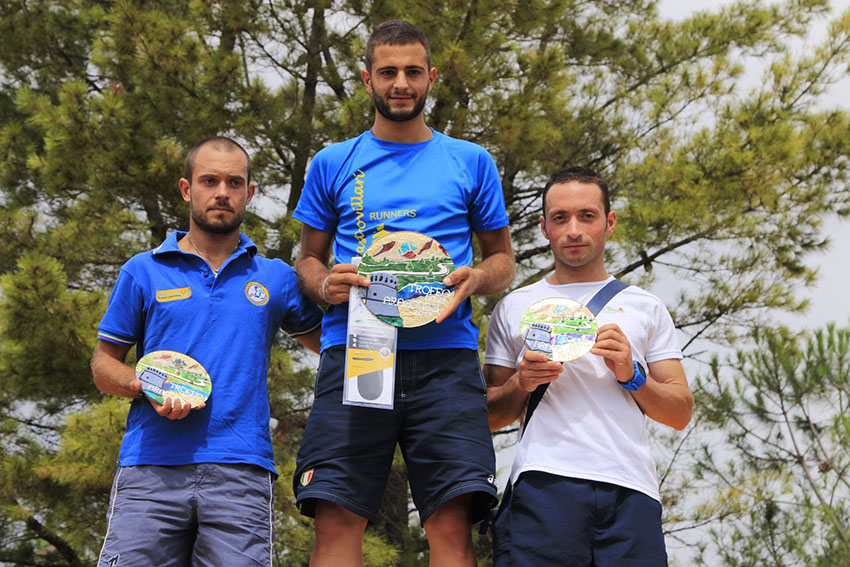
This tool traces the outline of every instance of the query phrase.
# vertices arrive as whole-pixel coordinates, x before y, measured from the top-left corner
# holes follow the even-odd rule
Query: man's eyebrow
[[[417,64],[405,65],[404,68],[405,70],[409,70],[413,69],[420,70],[424,70],[427,68],[423,65]],[[384,66],[377,67],[376,70],[378,72],[385,70],[397,70],[399,67],[396,65],[382,65]]]
[[[576,210],[581,213],[588,212],[597,212],[601,209],[593,207],[587,207]],[[558,208],[556,209],[550,209],[548,212],[552,214],[557,213],[564,213],[568,211],[568,209],[562,208]]]
[[[222,177],[222,174],[209,172],[199,173],[197,177],[203,179],[210,178],[216,179]],[[235,174],[231,175],[227,174],[229,175],[224,175],[225,178],[230,180],[237,179],[244,180],[245,176],[241,174]]]

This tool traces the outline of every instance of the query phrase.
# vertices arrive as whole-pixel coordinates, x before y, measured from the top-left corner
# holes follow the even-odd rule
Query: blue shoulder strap
[[[617,294],[630,285],[614,278],[593,296],[586,306],[589,311],[595,316],[599,313],[604,306]],[[543,396],[550,383],[546,383],[538,386],[531,394],[529,398],[523,428],[523,432],[528,423],[530,418]]]
[[[604,306],[617,294],[630,285],[618,280],[614,279],[597,292],[591,299],[586,306],[589,311],[595,316],[599,313]]]

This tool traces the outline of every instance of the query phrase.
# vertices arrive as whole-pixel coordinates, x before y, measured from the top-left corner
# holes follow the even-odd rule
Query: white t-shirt
[[[645,417],[629,392],[620,387],[601,356],[589,353],[578,359],[563,364],[564,369],[559,378],[550,384],[521,439],[510,478],[514,483],[522,472],[532,470],[568,477],[604,482],[640,491],[660,501],[656,471],[650,452]],[[632,285],[614,296],[597,316],[597,325],[617,324],[630,342],[633,358],[646,368],[648,363],[682,357],[673,322],[666,308],[656,296]],[[607,281],[552,285],[544,280],[512,292],[498,303],[489,324],[485,363],[515,369],[519,367],[524,348],[520,332],[520,323],[523,313],[538,300],[555,297],[568,297],[585,305],[611,278]]]

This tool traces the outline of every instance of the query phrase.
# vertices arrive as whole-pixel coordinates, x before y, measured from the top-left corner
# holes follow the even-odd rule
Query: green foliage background
[[[828,14],[826,0],[740,1],[675,22],[660,18],[656,0],[527,1],[201,0],[0,0],[0,469],[0,565],[93,565],[104,529],[109,487],[127,404],[101,395],[92,385],[88,365],[98,321],[118,269],[131,255],[159,244],[171,230],[187,228],[187,214],[176,187],[187,148],[208,135],[227,134],[242,140],[252,153],[260,193],[244,227],[265,254],[292,261],[300,228],[291,218],[311,157],[322,147],[357,134],[371,126],[371,103],[358,81],[365,38],[375,23],[400,16],[419,24],[430,38],[439,78],[426,111],[429,126],[482,145],[494,155],[501,173],[518,261],[517,287],[541,278],[552,266],[537,230],[540,188],[550,172],[570,163],[595,167],[609,178],[619,225],[608,251],[608,270],[636,285],[663,283],[688,356],[735,344],[775,310],[799,310],[806,305],[793,292],[817,277],[805,260],[827,244],[823,220],[848,213],[850,136],[849,108],[823,105],[823,95],[849,69],[850,14]],[[730,431],[729,451],[753,452],[737,443],[727,381],[749,379],[747,357],[737,365],[721,365],[697,384],[703,411],[684,435],[659,432],[668,538],[692,549],[695,562],[735,565],[837,565],[847,538],[847,471],[833,463],[823,475],[843,479],[817,499],[806,489],[769,484],[760,493],[716,492],[729,507],[704,505],[696,496],[722,475],[728,488],[769,478],[762,468],[726,470],[702,450],[711,427]],[[289,478],[312,392],[312,373],[291,341],[281,338],[270,369],[274,439],[282,481],[277,484],[278,566],[307,565],[311,527],[293,508]],[[370,530],[365,548],[367,565],[422,565],[428,558],[422,532],[404,523],[409,511],[400,464],[389,491],[382,521]],[[800,50],[792,40],[822,19],[831,18],[828,35]],[[755,382],[738,397],[758,400],[789,386],[778,381]],[[782,490],[807,521],[790,521],[783,501],[759,516],[758,511]],[[797,536],[773,546],[782,552],[764,556],[763,535],[778,527]],[[762,62],[765,72],[755,88],[740,87],[746,61]],[[787,486],[804,471],[784,464],[769,469]],[[805,392],[820,404],[836,404],[837,388]],[[482,329],[498,296],[475,305]],[[759,345],[778,354],[795,342],[791,338]],[[738,410],[760,418],[773,412],[758,403]],[[834,537],[813,540],[805,535],[826,525]]]

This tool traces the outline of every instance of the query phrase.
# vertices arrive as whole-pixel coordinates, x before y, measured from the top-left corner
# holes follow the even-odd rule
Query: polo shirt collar
[[[184,252],[178,248],[178,240],[188,233],[184,231],[173,231],[160,246],[153,250],[154,255],[177,252],[182,253]],[[239,235],[239,244],[235,252],[241,253],[248,252],[252,257],[257,254],[258,249],[256,245],[252,242],[250,238],[240,232]]]

